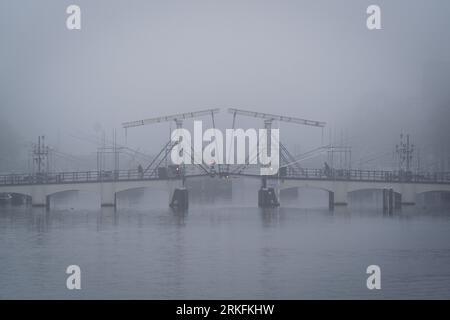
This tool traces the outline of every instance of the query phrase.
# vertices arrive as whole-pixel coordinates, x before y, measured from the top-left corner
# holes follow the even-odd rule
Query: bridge
[[[187,179],[216,177],[226,179],[233,177],[241,177],[261,180],[264,188],[268,189],[269,183],[276,193],[281,190],[295,188],[311,188],[325,190],[329,196],[329,206],[331,210],[336,205],[347,205],[349,193],[354,191],[372,189],[384,190],[383,206],[389,208],[400,205],[414,205],[418,194],[435,191],[450,192],[450,172],[421,174],[408,174],[392,171],[351,170],[332,170],[328,172],[323,169],[310,169],[304,168],[299,172],[290,168],[282,169],[275,175],[269,176],[261,176],[256,169],[236,172],[232,170],[215,173],[211,172],[207,173],[192,169],[183,174],[177,174],[170,176],[154,170],[147,173],[140,172],[136,170],[64,172],[56,173],[48,173],[44,175],[16,174],[0,175],[0,193],[14,193],[21,194],[31,197],[32,206],[49,206],[49,197],[60,192],[73,191],[93,192],[100,195],[101,206],[116,206],[116,195],[122,191],[155,186],[167,190],[169,195],[183,186],[183,180]],[[259,203],[261,207],[276,207],[278,203],[271,203],[269,198],[269,203]]]
[[[390,171],[342,169],[332,167],[327,164],[322,168],[306,168],[299,165],[301,159],[295,158],[279,140],[280,168],[276,174],[270,175],[271,170],[263,170],[266,175],[261,175],[261,168],[270,169],[268,166],[254,165],[248,155],[244,164],[221,164],[213,165],[204,163],[175,165],[168,165],[168,156],[180,141],[168,141],[145,169],[131,170],[105,170],[70,172],[41,172],[41,160],[42,148],[38,148],[38,172],[34,174],[12,174],[0,175],[0,194],[21,194],[31,197],[32,206],[49,206],[49,198],[56,193],[71,191],[93,192],[100,195],[101,206],[116,206],[118,193],[128,190],[155,186],[168,190],[169,203],[172,208],[184,210],[188,208],[188,191],[185,186],[185,180],[190,179],[212,177],[227,179],[234,177],[257,179],[261,180],[261,186],[258,192],[258,207],[279,207],[279,192],[286,189],[299,188],[314,188],[328,192],[329,208],[333,209],[336,205],[347,205],[349,193],[361,190],[375,189],[383,191],[383,208],[390,211],[402,205],[414,205],[418,194],[429,192],[450,192],[450,172],[427,172],[413,173],[410,169],[411,152],[409,142],[400,146],[407,163],[406,170]],[[325,122],[230,108],[228,110],[233,116],[233,129],[235,129],[236,115],[263,119],[269,145],[271,139],[277,139],[271,128],[273,120],[301,125],[324,128]],[[184,120],[201,116],[210,115],[215,129],[214,115],[221,111],[217,108],[122,123],[125,130],[139,126],[174,121],[177,128],[181,128]],[[183,150],[190,158],[194,159],[195,150],[191,146],[191,150]]]

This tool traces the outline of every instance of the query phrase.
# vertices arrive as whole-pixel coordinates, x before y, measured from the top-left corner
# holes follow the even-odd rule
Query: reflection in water
[[[79,194],[59,198],[51,210],[21,206],[5,206],[0,208],[0,298],[125,298],[184,299],[259,298],[263,299],[338,298],[450,298],[450,211],[445,207],[423,210],[422,206],[405,207],[391,215],[384,214],[376,196],[365,194],[364,203],[358,203],[358,199],[353,199],[349,206],[337,207],[331,212],[327,207],[327,199],[321,194],[313,195],[300,192],[297,197],[283,200],[282,207],[271,209],[255,208],[256,196],[253,190],[244,190],[232,201],[228,197],[204,204],[200,201],[192,201],[188,213],[175,212],[168,208],[166,199],[153,190],[146,190],[137,194],[121,194],[118,208],[97,208],[98,200],[95,196]],[[65,289],[65,268],[71,264],[78,264],[82,271],[82,290],[76,292]],[[379,264],[382,270],[382,290],[376,292],[365,289],[366,267],[371,264]],[[254,196],[243,196],[244,191]]]
[[[44,233],[49,231],[52,220],[50,218],[50,212],[45,209],[46,208],[39,207],[31,211],[30,220],[29,227],[30,225],[30,231],[34,231],[38,233]]]

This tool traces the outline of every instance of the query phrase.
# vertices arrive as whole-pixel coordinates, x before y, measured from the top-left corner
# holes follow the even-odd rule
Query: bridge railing
[[[157,173],[153,172],[144,173],[137,170],[118,170],[114,171],[90,171],[68,172],[49,173],[41,174],[14,174],[0,175],[0,185],[15,185],[38,184],[65,183],[73,183],[94,182],[126,180],[151,179],[158,179]]]
[[[307,179],[330,180],[372,181],[393,182],[428,183],[450,183],[450,172],[418,173],[395,171],[343,169],[320,169],[302,168],[301,170],[288,167],[289,168],[280,168],[278,174],[269,177],[273,179]],[[72,183],[95,182],[122,181],[132,180],[181,179],[181,172],[169,173],[162,174],[156,170],[145,172],[137,170],[117,170],[115,171],[90,171],[66,172],[39,174],[7,174],[0,175],[0,185],[18,185]],[[248,170],[245,172],[241,172],[229,175],[259,176],[259,170]],[[201,172],[185,169],[185,176],[201,175]]]
[[[293,178],[318,179],[347,180],[370,181],[397,182],[409,182],[424,183],[428,182],[433,183],[450,183],[450,172],[437,172],[431,173],[419,172],[417,173],[401,171],[366,170],[346,169],[310,169],[304,168],[300,170],[292,168],[286,168],[286,171],[280,170],[278,174],[278,178]]]
[[[162,180],[181,179],[183,171],[185,176],[197,176],[203,174],[197,170],[199,169],[191,168],[183,168],[180,166],[169,166],[168,168],[164,167],[158,168],[144,172],[139,170],[132,169],[128,170],[114,170],[92,171],[60,172],[55,173],[21,174],[0,174],[0,185],[18,185],[41,184],[83,183],[92,182],[124,181],[133,180]]]

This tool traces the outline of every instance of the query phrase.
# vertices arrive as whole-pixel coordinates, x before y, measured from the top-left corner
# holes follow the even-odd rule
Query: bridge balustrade
[[[417,173],[401,171],[369,170],[343,169],[331,169],[327,170],[323,169],[312,169],[304,168],[300,171],[293,168],[288,168],[281,178],[315,179],[342,180],[378,181],[389,182],[411,182],[424,183],[428,182],[435,183],[450,183],[450,172],[421,173]]]
[[[271,177],[281,179],[306,179],[339,180],[370,181],[397,182],[424,183],[450,183],[450,172],[421,172],[415,173],[411,172],[399,171],[367,170],[345,169],[302,168],[301,169],[289,167],[279,171],[278,175]],[[135,170],[124,170],[104,171],[83,171],[51,173],[31,174],[6,174],[0,175],[0,185],[18,185],[41,184],[79,183],[88,182],[98,182],[136,180],[147,179],[179,179],[181,175],[163,177],[159,176],[157,169],[146,172]],[[259,170],[249,170],[226,175],[259,176]],[[184,175],[189,176],[200,175],[192,170],[187,169]]]
[[[72,183],[95,182],[109,181],[128,180],[151,179],[158,179],[157,175],[153,172],[145,173],[139,172],[136,170],[117,170],[115,171],[87,171],[65,172],[38,174],[14,174],[0,175],[0,185],[17,185],[40,184],[51,184]]]

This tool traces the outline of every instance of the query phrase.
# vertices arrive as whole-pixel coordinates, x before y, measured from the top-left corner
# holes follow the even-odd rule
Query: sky
[[[97,147],[91,141],[104,135],[110,139],[115,128],[121,143],[125,142],[121,122],[218,107],[224,110],[215,120],[220,128],[231,128],[231,116],[224,111],[229,107],[273,113],[328,122],[323,136],[321,129],[280,123],[280,136],[295,154],[304,152],[331,140],[351,145],[354,159],[368,159],[392,152],[401,132],[410,133],[425,165],[447,161],[450,153],[448,120],[450,116],[450,2],[443,0],[424,1],[410,0],[384,1],[378,0],[316,1],[233,1],[116,1],[48,1],[2,0],[0,4],[0,171],[21,170],[25,165],[30,145],[40,135],[45,135],[49,144],[67,153],[77,155],[94,153]],[[127,140],[128,146],[150,153],[156,152],[169,136],[169,123],[129,129]],[[382,29],[370,31],[366,26],[366,8],[372,4],[380,5]],[[81,30],[68,30],[66,9],[71,3],[81,7]],[[238,127],[262,127],[261,120],[238,118]],[[205,127],[211,126],[211,119],[205,118]],[[375,164],[393,160],[387,156]]]

